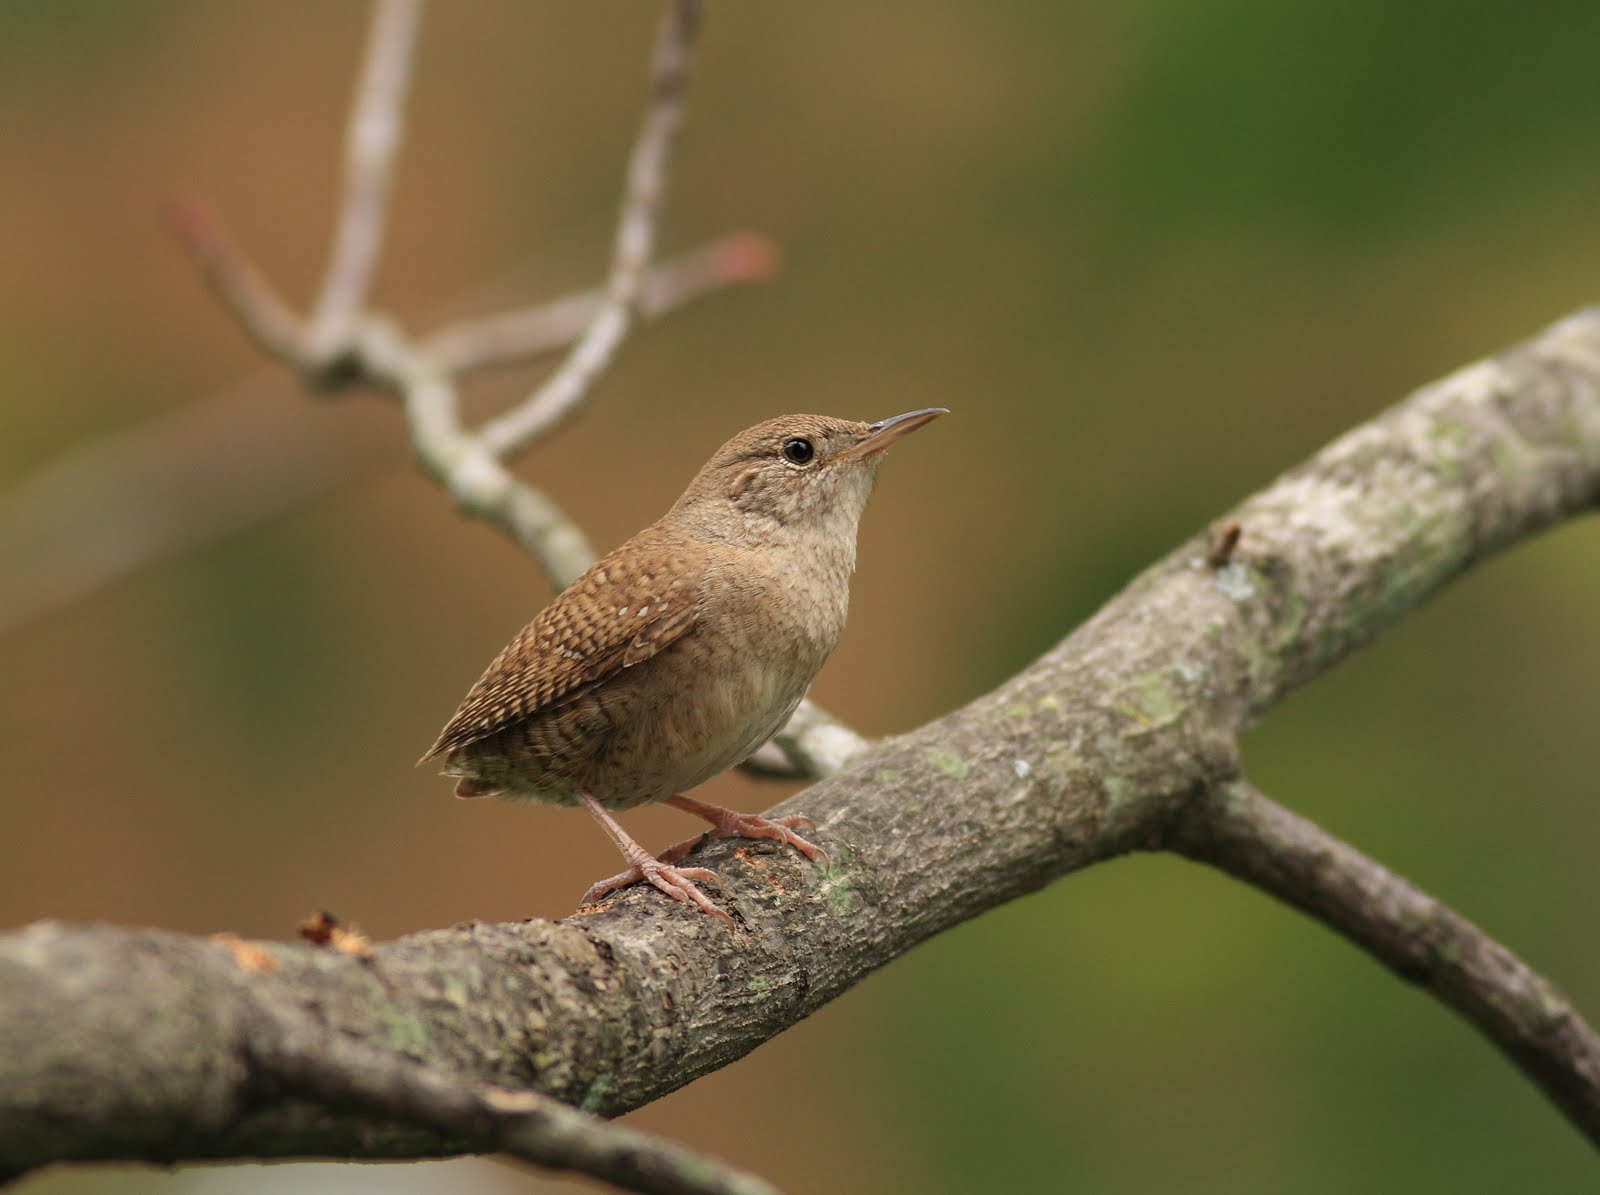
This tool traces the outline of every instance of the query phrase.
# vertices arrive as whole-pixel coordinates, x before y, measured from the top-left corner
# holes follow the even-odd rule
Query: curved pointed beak
[[[879,453],[904,436],[948,412],[948,408],[925,408],[901,414],[870,424],[868,428],[868,434],[860,443],[840,454],[838,460],[860,459]]]

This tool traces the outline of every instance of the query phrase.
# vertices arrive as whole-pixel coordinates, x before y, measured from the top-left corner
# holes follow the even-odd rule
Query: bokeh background
[[[712,4],[663,232],[668,251],[741,227],[776,237],[786,262],[772,285],[710,300],[639,335],[579,420],[521,465],[608,547],[660,513],[715,444],[754,419],[799,409],[870,418],[937,403],[955,413],[895,453],[864,526],[850,630],[814,696],[870,735],[909,728],[991,687],[1062,636],[1143,566],[1255,488],[1419,384],[1528,334],[1600,293],[1600,8],[1593,0],[995,1],[800,5]],[[379,398],[307,399],[260,357],[204,292],[157,219],[171,194],[207,193],[270,276],[303,304],[325,260],[344,114],[366,18],[359,4],[0,0],[0,501],[40,467],[249,385],[226,417],[262,427],[259,471],[316,466],[344,479],[313,501],[8,629],[0,639],[0,925],[52,916],[285,938],[310,909],[327,906],[381,938],[462,920],[562,915],[615,855],[581,814],[449,801],[447,783],[410,766],[484,662],[550,595],[532,563],[490,529],[464,520],[408,460],[395,412]],[[1594,1190],[1593,1152],[1482,1039],[1323,929],[1223,877],[1177,859],[1143,856],[1094,869],[930,942],[754,1055],[631,1118],[754,1167],[797,1192]],[[1599,1014],[1600,542],[1581,522],[1492,562],[1266,719],[1245,744],[1257,783],[1456,905]],[[600,276],[657,6],[479,1],[429,12],[379,300],[412,326],[552,295]],[[23,1183],[26,1193],[529,1192],[583,1187],[477,1160],[415,1167],[61,1170]],[[724,776],[707,797],[758,809],[789,790]],[[642,810],[630,823],[647,843],[689,832],[680,813]],[[523,393],[531,377],[501,374],[471,391],[480,410]],[[23,553],[0,586],[27,586]]]

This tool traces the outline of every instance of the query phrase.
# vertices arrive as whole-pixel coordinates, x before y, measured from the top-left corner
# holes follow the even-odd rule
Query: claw
[[[723,838],[771,839],[789,845],[826,869],[831,865],[824,850],[794,832],[794,828],[815,829],[815,821],[803,816],[786,816],[773,819],[747,814],[697,801],[680,795],[668,799],[667,803],[703,818],[712,824],[711,837]],[[673,859],[682,857],[695,839],[671,848],[662,858]]]
[[[713,870],[697,867],[679,868],[652,858],[646,858],[622,872],[593,884],[582,898],[581,905],[594,905],[613,892],[645,879],[659,890],[677,901],[691,903],[704,912],[720,919],[733,929],[734,922],[730,915],[715,905],[696,883],[710,883],[720,888],[720,879]]]
[[[721,889],[721,881],[715,872],[705,868],[675,866],[701,841],[704,835],[678,843],[654,858],[630,838],[595,796],[580,788],[579,799],[611,837],[630,865],[626,870],[592,885],[583,897],[582,905],[591,906],[619,889],[644,880],[679,903],[688,903],[723,921],[732,930],[736,928],[733,918],[719,907],[698,887],[698,883],[710,883]],[[677,795],[666,801],[711,823],[710,837],[721,838],[769,839],[790,846],[826,869],[831,866],[827,853],[795,832],[795,828],[814,829],[815,823],[804,815],[769,818],[742,813]]]
[[[731,916],[716,906],[697,885],[696,881],[721,886],[719,877],[712,870],[697,867],[679,868],[672,865],[672,861],[654,858],[628,836],[599,801],[586,791],[579,789],[580,800],[611,837],[630,865],[626,870],[592,885],[583,898],[582,905],[594,904],[612,892],[644,879],[677,902],[693,904],[702,911],[723,921],[732,932],[736,927]]]

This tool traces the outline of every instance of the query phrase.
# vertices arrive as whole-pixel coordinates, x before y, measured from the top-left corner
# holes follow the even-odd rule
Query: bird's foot
[[[826,852],[800,835],[793,832],[795,828],[815,829],[815,822],[803,816],[788,816],[771,819],[701,802],[682,796],[674,796],[666,802],[703,818],[712,824],[711,836],[717,838],[771,839],[789,845],[826,870],[831,864]],[[692,839],[663,853],[661,859],[669,863],[684,856],[699,839]]]
[[[732,929],[735,925],[731,916],[714,904],[696,883],[710,883],[720,888],[720,879],[713,870],[697,867],[680,868],[646,855],[624,871],[596,883],[589,888],[580,902],[583,906],[594,905],[611,893],[644,879],[676,901],[691,903],[704,912],[720,919]]]
[[[720,888],[722,883],[716,873],[706,868],[673,866],[673,860],[657,859],[628,836],[599,800],[586,790],[577,789],[578,799],[606,831],[630,865],[626,870],[592,885],[585,894],[581,904],[587,907],[619,889],[644,879],[676,901],[693,904],[702,911],[723,921],[732,932],[736,927],[731,916],[716,906],[695,883],[708,882]]]

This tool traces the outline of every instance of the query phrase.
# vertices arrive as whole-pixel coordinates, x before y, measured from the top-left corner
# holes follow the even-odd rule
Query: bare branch
[[[171,203],[166,212],[169,226],[198,268],[213,293],[266,352],[309,374],[316,373],[316,363],[309,357],[305,327],[295,312],[233,242],[220,218],[199,198],[189,198]]]
[[[570,415],[610,363],[636,322],[638,306],[653,248],[672,145],[681,120],[692,45],[701,20],[701,0],[670,0],[656,43],[651,72],[649,106],[631,158],[604,302],[567,358],[530,398],[483,427],[479,433],[490,452],[501,459],[520,453]]]
[[[400,395],[417,458],[445,486],[461,510],[499,526],[534,555],[544,572],[560,588],[572,582],[596,557],[580,528],[540,491],[514,478],[500,462],[486,451],[478,437],[462,429],[457,391],[446,375],[433,369],[427,358],[412,352],[387,325],[375,320],[368,320],[360,356],[369,377]]]
[[[600,289],[568,295],[554,301],[500,315],[450,325],[425,337],[417,347],[445,371],[458,376],[471,371],[534,360],[575,342],[595,320],[606,300],[607,292]],[[637,311],[641,319],[652,319],[696,299],[737,284],[764,281],[777,267],[777,249],[769,240],[755,233],[732,234],[648,271]]]
[[[315,353],[326,358],[336,354],[349,342],[367,298],[378,261],[386,219],[393,164],[404,133],[403,108],[409,84],[422,6],[421,0],[381,0],[375,5],[364,64],[347,128],[345,151],[345,191],[332,254],[309,327]]]
[[[1265,890],[1336,930],[1408,981],[1439,997],[1489,1038],[1591,1139],[1600,1143],[1600,1039],[1559,990],[1465,918],[1307,820],[1279,806],[1242,780],[1202,793],[1174,819],[1169,846]]]
[[[661,1138],[599,1118],[535,1091],[489,1086],[439,1065],[422,1065],[402,1055],[332,1032],[314,1020],[255,1005],[265,1024],[244,1041],[255,1081],[342,1114],[358,1113],[418,1126],[473,1152],[502,1152],[547,1169],[580,1173],[647,1195],[777,1195],[777,1190],[763,1179]]]

